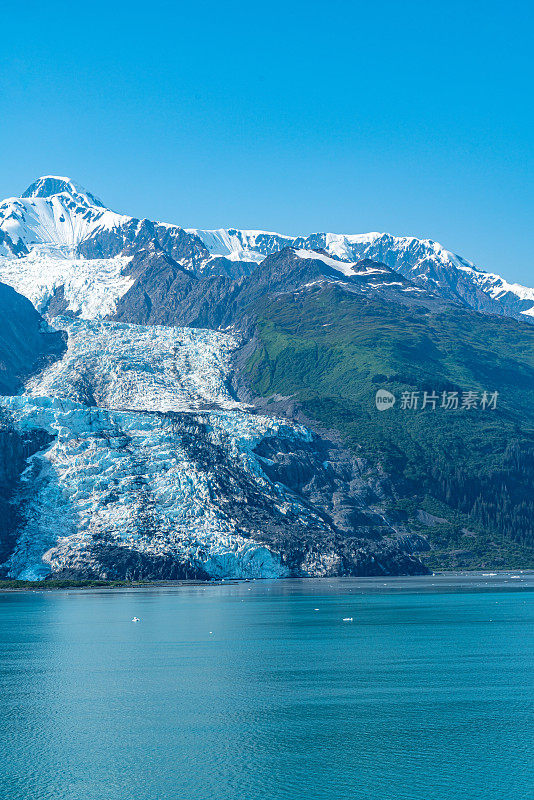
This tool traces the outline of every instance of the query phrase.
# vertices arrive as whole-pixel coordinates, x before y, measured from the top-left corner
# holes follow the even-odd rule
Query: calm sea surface
[[[475,578],[354,579],[260,582],[218,586],[133,590],[0,593],[0,796],[1,800],[335,800],[529,800],[534,796],[533,735],[534,641],[534,576],[515,573]]]

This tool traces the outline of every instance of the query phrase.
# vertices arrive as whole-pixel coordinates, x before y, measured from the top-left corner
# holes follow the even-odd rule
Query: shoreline
[[[87,579],[48,579],[35,581],[12,579],[0,579],[0,592],[49,591],[84,590],[101,589],[119,589],[164,588],[219,585],[224,584],[234,584],[251,581],[253,579],[240,579],[228,578],[217,580],[204,581],[193,579],[140,581]]]
[[[281,586],[289,581],[310,582],[326,582],[334,580],[389,581],[406,581],[415,585],[422,580],[425,582],[433,578],[441,579],[454,578],[471,578],[475,579],[517,577],[525,578],[534,577],[534,569],[490,569],[484,571],[480,570],[444,570],[422,575],[342,576],[314,576],[271,579],[265,578],[226,578],[203,581],[196,579],[158,580],[129,580],[71,579],[47,579],[35,581],[12,579],[0,579],[0,593],[11,592],[38,592],[104,590],[145,589],[164,588],[212,587],[255,583],[259,584],[274,583]]]

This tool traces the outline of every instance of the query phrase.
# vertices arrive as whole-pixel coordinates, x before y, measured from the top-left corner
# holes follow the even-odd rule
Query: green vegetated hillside
[[[394,480],[398,498],[388,509],[391,519],[408,520],[410,528],[426,534],[434,547],[425,558],[431,568],[534,567],[534,326],[457,308],[437,314],[423,309],[409,309],[353,294],[331,285],[265,299],[259,313],[257,333],[258,344],[246,368],[254,392],[265,397],[280,395],[296,397],[305,415],[326,428],[338,430],[352,450],[381,463]],[[498,391],[497,408],[441,409],[441,392]],[[419,392],[419,406],[425,390],[440,395],[436,409],[402,409],[401,392]],[[375,393],[380,387],[396,395],[395,407],[380,413],[375,407]]]

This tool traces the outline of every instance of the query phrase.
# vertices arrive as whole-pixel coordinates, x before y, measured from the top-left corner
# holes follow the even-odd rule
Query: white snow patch
[[[275,239],[278,244],[273,251],[280,249],[286,244],[290,245],[293,239],[289,236],[285,236],[278,233],[258,230],[243,230],[227,229],[205,230],[190,228],[185,232],[198,236],[202,241],[212,256],[222,256],[234,261],[250,261],[258,263],[264,259],[270,250],[258,242],[259,238]]]
[[[99,231],[109,231],[130,221],[130,217],[118,214],[100,206],[91,206],[64,193],[47,197],[9,198],[0,203],[0,230],[6,232],[15,244],[20,241],[28,248],[38,245],[43,245],[50,249],[54,249],[65,255],[74,255],[79,243]]]
[[[298,257],[302,259],[317,260],[321,261],[327,265],[347,276],[354,276],[355,272],[356,272],[354,263],[343,262],[333,258],[324,255],[313,250],[298,249],[294,251]]]

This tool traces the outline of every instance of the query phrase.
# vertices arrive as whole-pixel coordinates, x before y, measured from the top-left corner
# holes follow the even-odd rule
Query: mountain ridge
[[[485,313],[508,316],[534,323],[534,289],[509,282],[496,274],[486,272],[433,240],[396,236],[386,233],[346,234],[322,233],[294,237],[267,231],[234,228],[206,230],[130,217],[107,209],[98,198],[68,178],[56,176],[39,177],[19,198],[9,198],[0,204],[0,254],[6,258],[38,258],[40,248],[44,260],[51,257],[94,260],[126,258],[149,244],[167,254],[180,264],[198,274],[219,273],[224,270],[235,278],[250,272],[267,256],[288,246],[298,249],[325,250],[328,255],[346,261],[358,261],[366,258],[383,263],[424,288],[430,287],[445,299],[459,302]],[[0,270],[0,279],[11,282],[5,270]],[[13,286],[23,293],[23,286]]]

